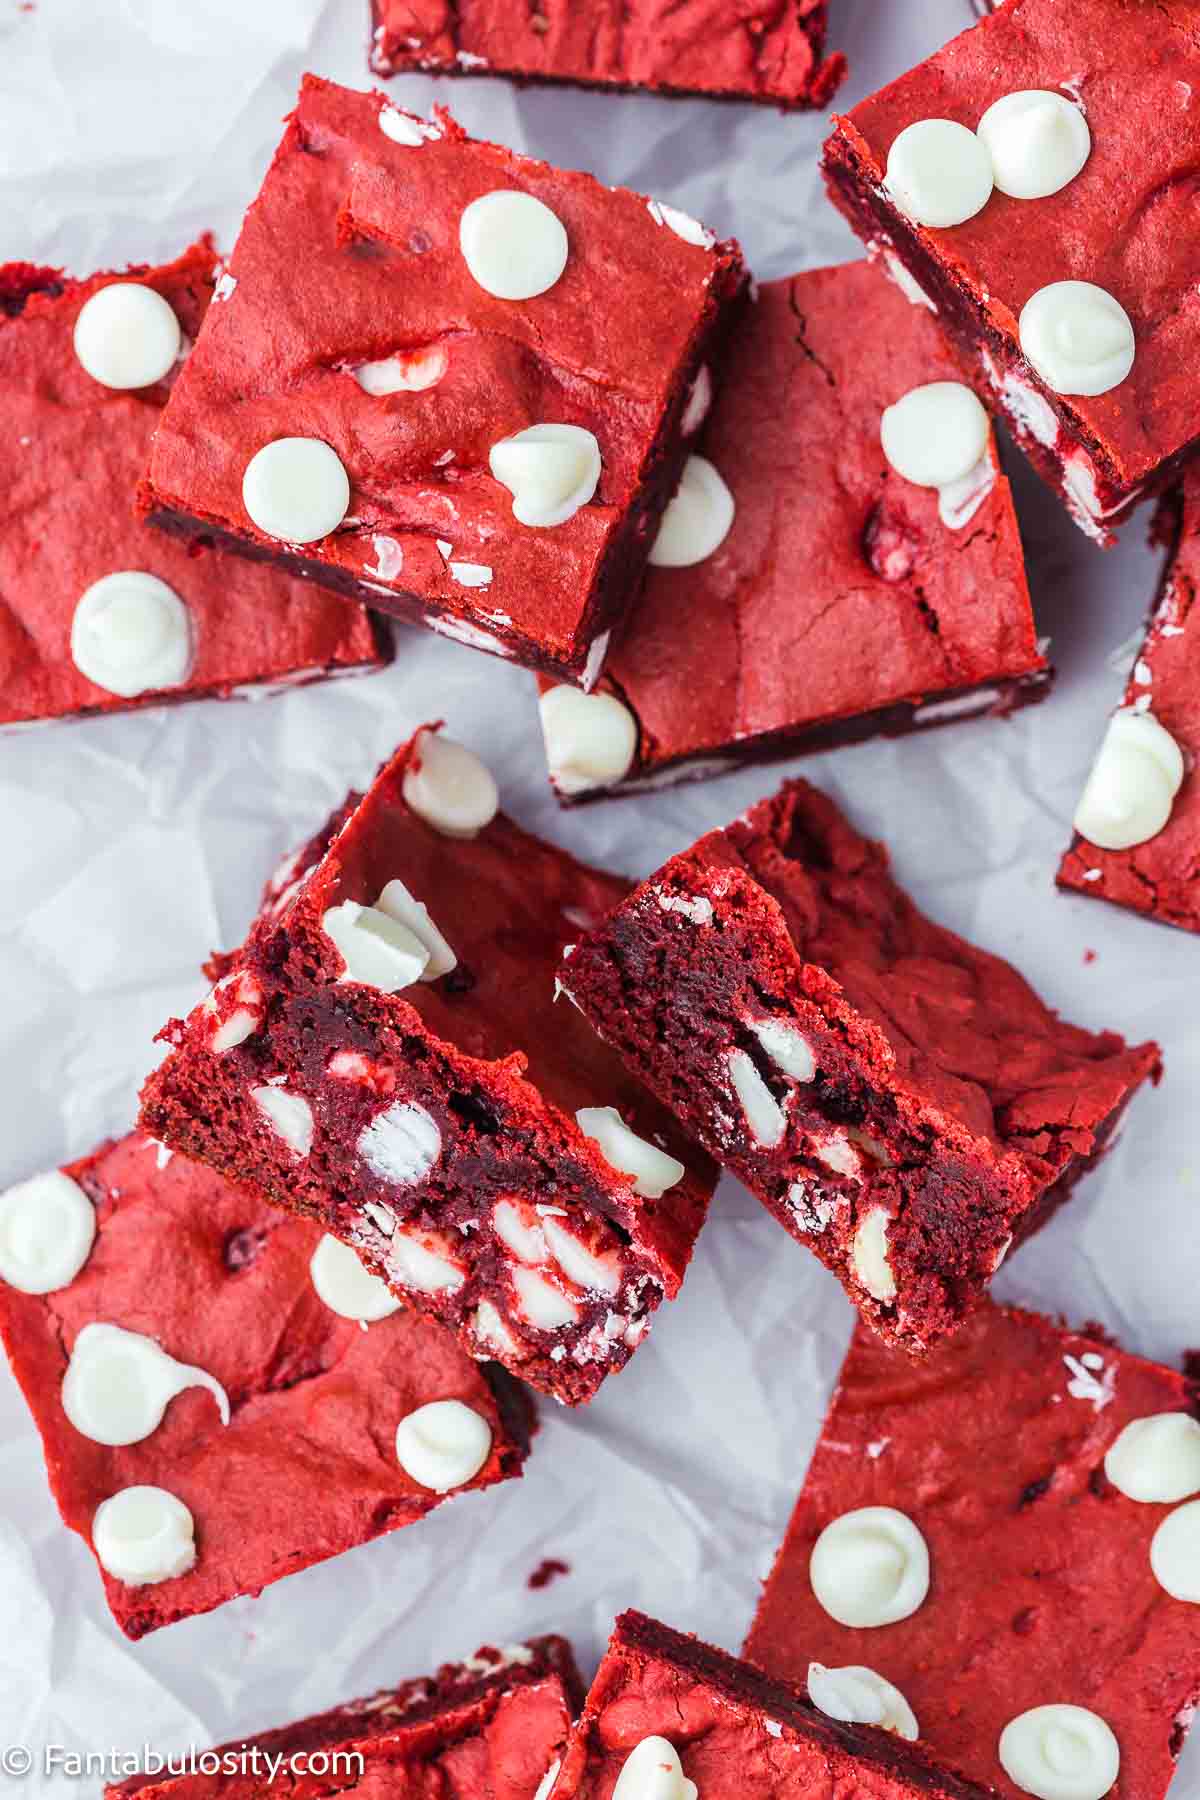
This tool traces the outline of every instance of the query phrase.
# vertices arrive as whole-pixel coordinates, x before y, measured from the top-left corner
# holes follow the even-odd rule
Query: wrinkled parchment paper
[[[89,1552],[57,1522],[35,1433],[6,1368],[0,1371],[0,1745],[181,1749],[281,1722],[493,1642],[553,1628],[569,1632],[590,1670],[617,1610],[632,1603],[736,1649],[797,1491],[852,1320],[840,1288],[733,1183],[726,1181],[684,1292],[631,1365],[583,1415],[543,1405],[544,1428],[524,1481],[450,1504],[424,1523],[131,1647],[109,1621]],[[509,810],[572,849],[637,876],[770,789],[769,769],[561,815],[545,787],[531,676],[427,634],[405,631],[391,672],[247,705],[202,704],[0,738],[0,1187],[126,1129],[158,1024],[198,998],[201,955],[239,940],[266,872],[420,721],[439,714],[496,769]],[[1022,467],[1016,476],[1039,616],[1061,675],[1051,702],[1008,721],[960,725],[922,739],[841,750],[802,764],[893,847],[900,876],[937,917],[1012,958],[1069,1018],[1163,1041],[1169,1074],[1161,1090],[1138,1101],[1115,1151],[1067,1210],[1002,1272],[1001,1293],[1117,1330],[1130,1348],[1171,1359],[1200,1339],[1200,1165],[1195,1120],[1200,1064],[1196,941],[1052,889],[1052,873],[1107,710],[1116,702],[1157,574],[1141,515],[1108,556],[1091,547]],[[305,68],[366,87],[364,0],[10,0],[0,0],[0,257],[62,263],[77,271],[169,257],[205,227],[229,247]],[[655,194],[738,236],[764,278],[854,255],[851,237],[823,199],[815,167],[823,122],[753,108],[540,90],[471,80],[441,90],[470,129]],[[832,0],[834,42],[852,55],[851,100],[905,69],[969,21],[968,0]],[[545,1556],[569,1563],[570,1574],[535,1592],[527,1580]],[[404,104],[427,107],[435,86],[415,77],[391,85]],[[1177,1800],[1200,1797],[1200,1745],[1175,1784]],[[70,1790],[38,1771],[7,1786],[36,1797]]]

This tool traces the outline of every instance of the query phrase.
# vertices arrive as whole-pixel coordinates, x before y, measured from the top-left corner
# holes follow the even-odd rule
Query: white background
[[[57,1522],[34,1432],[8,1371],[0,1369],[0,1743],[180,1747],[279,1723],[501,1639],[565,1629],[591,1671],[616,1611],[631,1603],[736,1649],[789,1514],[849,1330],[851,1312],[838,1286],[733,1183],[725,1183],[680,1303],[663,1313],[649,1343],[585,1414],[550,1406],[525,1480],[445,1507],[427,1522],[130,1647],[109,1620],[89,1551]],[[437,714],[489,759],[515,817],[596,861],[639,875],[772,788],[773,769],[561,815],[546,789],[530,675],[426,634],[406,630],[390,673],[249,705],[202,704],[33,732],[0,740],[0,1187],[126,1129],[158,1024],[201,994],[197,965],[209,947],[238,941],[268,869],[422,720]],[[893,847],[900,876],[938,918],[1012,958],[1069,1018],[1164,1043],[1168,1080],[1136,1104],[1119,1145],[1072,1205],[1002,1273],[1001,1292],[1117,1330],[1128,1346],[1171,1360],[1200,1339],[1200,1171],[1195,1132],[1200,1036],[1194,1004],[1200,944],[1052,888],[1076,796],[1132,653],[1114,657],[1148,611],[1157,571],[1140,514],[1108,556],[1091,547],[1022,467],[1016,477],[1038,613],[1061,675],[1052,700],[1009,721],[959,725],[923,739],[842,750],[801,765]],[[0,0],[0,257],[63,264],[75,272],[169,257],[209,226],[229,246],[306,68],[365,87],[366,0],[43,0],[30,12]],[[824,122],[751,108],[470,83],[442,87],[468,128],[665,198],[740,238],[757,273],[771,277],[851,256],[853,240],[823,199],[815,165]],[[968,22],[967,0],[832,0],[833,41],[852,55],[851,100],[900,72]],[[543,1556],[562,1557],[572,1574],[537,1594],[526,1581]],[[402,102],[424,108],[434,85],[419,78],[391,84]],[[1200,1755],[1176,1781],[1177,1800],[1200,1797]],[[61,1783],[29,1779],[23,1793],[64,1792]]]

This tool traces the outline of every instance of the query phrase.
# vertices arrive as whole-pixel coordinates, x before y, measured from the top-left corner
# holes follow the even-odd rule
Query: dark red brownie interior
[[[143,1123],[159,1137],[350,1241],[408,1302],[432,1309],[474,1352],[494,1355],[535,1385],[571,1403],[588,1399],[643,1339],[657,1303],[678,1292],[716,1178],[712,1165],[570,1007],[555,1004],[555,975],[562,948],[624,896],[629,886],[526,834],[501,814],[470,841],[450,839],[412,812],[403,795],[406,775],[421,764],[420,733],[383,770],[364,801],[334,818],[270,888],[244,949],[213,967],[224,983],[189,1019],[166,1028],[172,1051],[144,1089]],[[343,959],[321,924],[327,910],[350,899],[369,906],[396,876],[425,904],[460,959],[451,973],[391,995],[341,976]],[[684,1172],[660,1195],[639,1193],[574,1123],[577,1108],[614,1106],[637,1135],[676,1158]],[[435,1143],[424,1171],[387,1177],[366,1161],[362,1137],[383,1116],[412,1116]],[[266,1121],[252,1091],[274,1081],[305,1103],[312,1121],[309,1151],[301,1156]],[[231,1050],[213,1050],[214,1033],[240,1008],[253,1017],[254,1030]],[[556,1235],[561,1219],[567,1263],[585,1261],[575,1280],[542,1240]],[[423,1288],[411,1261],[423,1252],[439,1259]]]
[[[1133,1092],[1160,1067],[1158,1048],[1072,1027],[1052,1013],[1011,966],[924,917],[890,875],[886,850],[862,837],[824,794],[794,781],[723,831],[712,833],[649,879],[567,958],[562,979],[577,1005],[709,1149],[752,1188],[780,1222],[837,1273],[864,1314],[888,1339],[918,1351],[957,1327],[981,1296],[1012,1241],[1030,1235],[1099,1153]]]
[[[832,196],[863,241],[897,255],[938,309],[939,321],[968,356],[982,387],[998,396],[1026,453],[1090,533],[1104,542],[1143,484],[1161,481],[1198,438],[1200,419],[1191,375],[1200,345],[1191,237],[1192,187],[1188,173],[1200,156],[1200,122],[1189,98],[1200,86],[1195,0],[1169,0],[1148,9],[1137,0],[1012,0],[836,123],[825,155]],[[924,118],[948,119],[973,129],[994,101],[1020,90],[1052,90],[1079,102],[1091,130],[1092,152],[1081,173],[1058,193],[1031,202],[996,192],[976,216],[947,230],[913,225],[894,206],[882,188],[889,150],[901,130]],[[1137,352],[1131,376],[1095,398],[1051,392],[1019,350],[1018,317],[1032,294],[1065,278],[1100,285],[1119,302],[1134,325]]]
[[[699,233],[689,242],[643,198],[470,139],[445,113],[410,144],[389,134],[404,117],[380,99],[308,77],[262,190],[246,218],[229,266],[229,296],[211,312],[156,438],[142,503],[154,522],[191,537],[211,534],[248,555],[285,564],[342,593],[524,661],[581,679],[597,643],[623,613],[682,463],[681,417],[697,370],[713,355],[743,275],[737,249]],[[547,205],[568,232],[568,266],[549,290],[521,303],[497,298],[474,280],[459,246],[460,219],[467,205],[494,190],[517,190]],[[290,435],[320,439],[339,456],[351,485],[349,513],[337,531],[302,548],[271,538],[253,524],[243,502],[243,472],[260,447]],[[552,529],[517,523],[511,493],[489,473],[489,452],[500,439],[546,421],[588,428],[598,440],[603,468],[595,500]],[[424,360],[420,384],[383,395],[364,391],[355,371],[396,357]]]
[[[43,1441],[50,1484],[64,1522],[91,1545],[93,1517],[103,1501],[127,1486],[160,1486],[188,1506],[195,1522],[196,1562],[188,1573],[149,1585],[129,1585],[101,1571],[110,1609],[130,1638],[210,1609],[426,1515],[441,1498],[406,1474],[393,1450],[398,1423],[421,1406],[448,1398],[461,1401],[485,1420],[492,1434],[492,1453],[470,1486],[481,1488],[520,1474],[534,1421],[528,1398],[501,1368],[475,1361],[435,1322],[404,1310],[364,1327],[330,1310],[315,1290],[308,1266],[322,1233],[134,1133],[65,1170],[96,1206],[97,1234],[87,1261],[69,1286],[43,1295],[26,1294],[0,1280],[0,1335]],[[194,1386],[172,1399],[158,1428],[139,1442],[112,1449],[80,1433],[64,1413],[60,1389],[79,1332],[97,1323],[149,1336],[173,1357],[218,1379],[228,1396],[232,1419],[223,1426],[211,1393]]]
[[[1162,1800],[1200,1693],[1200,1649],[1193,1606],[1168,1596],[1152,1574],[1148,1546],[1169,1509],[1129,1499],[1106,1478],[1104,1455],[1131,1421],[1168,1411],[1197,1415],[1197,1389],[1176,1371],[1124,1353],[1102,1336],[1070,1332],[1043,1317],[989,1305],[918,1367],[899,1361],[862,1326],[856,1332],[809,1474],[746,1646],[746,1655],[781,1679],[803,1682],[813,1659],[832,1667],[867,1665],[900,1687],[931,1750],[1012,1799],[1022,1792],[1005,1774],[996,1752],[1003,1727],[1026,1710],[1056,1702],[1096,1711],[1117,1736],[1122,1758],[1117,1800]],[[837,1623],[816,1600],[808,1575],[815,1539],[835,1517],[863,1507],[891,1507],[910,1517],[928,1544],[933,1584],[918,1611],[896,1623],[862,1630]]]
[[[177,315],[185,340],[194,340],[210,303],[219,266],[211,243],[203,240],[169,265],[73,280],[61,272],[18,263],[0,266],[0,402],[11,443],[0,509],[0,725],[122,709],[188,697],[221,696],[264,683],[293,683],[378,666],[389,658],[388,640],[366,615],[274,570],[228,564],[203,538],[185,547],[149,530],[134,515],[134,494],[175,373],[150,388],[131,391],[105,388],[85,371],[72,348],[73,327],[85,302],[114,280],[132,278],[163,296]],[[131,568],[154,575],[171,587],[188,609],[194,651],[191,669],[181,685],[126,698],[85,677],[71,657],[71,627],[79,598],[99,579]]]
[[[231,1760],[228,1772],[184,1774],[162,1778],[139,1776],[105,1789],[107,1800],[135,1795],[147,1800],[265,1800],[283,1790],[296,1800],[327,1800],[328,1796],[410,1795],[419,1800],[535,1800],[549,1768],[561,1757],[569,1727],[581,1704],[582,1686],[569,1645],[562,1638],[548,1637],[503,1649],[486,1646],[466,1663],[442,1667],[434,1677],[412,1680],[297,1723],[218,1747],[210,1757]]]
[[[1155,535],[1169,550],[1161,592],[1122,703],[1135,709],[1149,707],[1183,752],[1186,772],[1165,828],[1146,842],[1124,851],[1103,850],[1077,835],[1057,874],[1060,886],[1131,909],[1185,930],[1200,931],[1200,604],[1200,475],[1187,473],[1179,489],[1161,503],[1155,521]]]
[[[867,1800],[914,1800],[919,1794],[946,1800],[981,1800],[980,1790],[912,1745],[878,1730],[841,1723],[816,1710],[798,1689],[632,1611],[618,1619],[612,1641],[571,1738],[553,1800],[609,1800],[627,1760],[646,1738],[665,1739],[678,1754],[685,1779],[695,1783],[702,1800],[809,1800],[816,1794],[853,1794]]]
[[[785,107],[826,106],[846,74],[844,55],[824,56],[827,28],[827,0],[687,0],[538,0],[532,7],[527,0],[372,0],[371,67],[384,77],[404,72],[507,75],[521,81],[562,81],[591,86],[769,102]]]
[[[990,478],[951,524],[943,517],[938,491],[909,483],[889,467],[880,447],[881,414],[916,386],[964,377],[934,318],[863,261],[763,284],[731,351],[709,423],[697,446],[728,482],[737,504],[733,530],[717,552],[693,568],[651,568],[636,608],[613,645],[600,686],[630,707],[638,726],[638,752],[625,784],[734,759],[787,753],[988,711],[1001,712],[1046,693],[1049,674],[1037,640],[1011,492],[991,449]]]

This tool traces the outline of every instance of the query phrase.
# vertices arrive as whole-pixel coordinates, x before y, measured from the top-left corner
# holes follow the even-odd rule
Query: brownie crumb
[[[541,1590],[547,1588],[556,1579],[570,1574],[570,1564],[556,1558],[549,1558],[542,1561],[528,1578],[528,1587],[533,1590]]]

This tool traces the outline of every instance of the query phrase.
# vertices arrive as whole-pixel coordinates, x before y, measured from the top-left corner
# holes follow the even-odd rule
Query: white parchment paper
[[[181,1748],[278,1723],[500,1639],[565,1629],[590,1671],[617,1611],[630,1603],[736,1649],[791,1507],[851,1325],[842,1290],[733,1183],[725,1182],[680,1303],[661,1314],[651,1342],[583,1415],[550,1406],[525,1481],[445,1507],[427,1522],[131,1647],[109,1621],[89,1552],[57,1522],[35,1432],[7,1370],[0,1370],[0,1744]],[[561,815],[546,789],[530,675],[411,630],[390,673],[245,705],[205,704],[0,738],[0,1187],[126,1129],[159,1023],[197,998],[201,955],[240,938],[267,869],[430,714],[486,755],[517,818],[594,860],[639,875],[768,791],[778,774],[754,769],[709,783]],[[1170,1359],[1200,1340],[1200,1166],[1195,1125],[1200,1066],[1196,940],[1053,890],[1052,876],[1079,789],[1130,657],[1112,659],[1146,614],[1157,574],[1141,516],[1110,555],[1092,548],[1022,468],[1017,483],[1041,629],[1051,636],[1061,680],[1050,702],[1008,721],[961,725],[922,739],[841,750],[801,765],[893,847],[900,876],[936,916],[1013,959],[1069,1018],[1162,1041],[1169,1075],[1159,1092],[1138,1100],[1119,1145],[1070,1208],[1002,1273],[1001,1293],[1114,1328],[1129,1347]],[[366,0],[0,0],[0,257],[62,263],[76,271],[172,256],[205,227],[229,247],[305,68],[365,87]],[[758,274],[775,276],[854,255],[852,238],[822,197],[815,161],[825,122],[750,108],[508,87],[475,80],[441,88],[469,129],[666,198],[741,239]],[[832,0],[834,41],[852,55],[851,101],[906,68],[968,22],[968,0]],[[1200,1798],[1200,1751],[1194,1746],[1174,1789],[1179,1800]],[[562,1558],[571,1573],[538,1592],[527,1579],[544,1557]],[[38,1769],[8,1787],[36,1797],[70,1790]],[[406,105],[427,106],[434,84],[415,78],[392,84]]]

